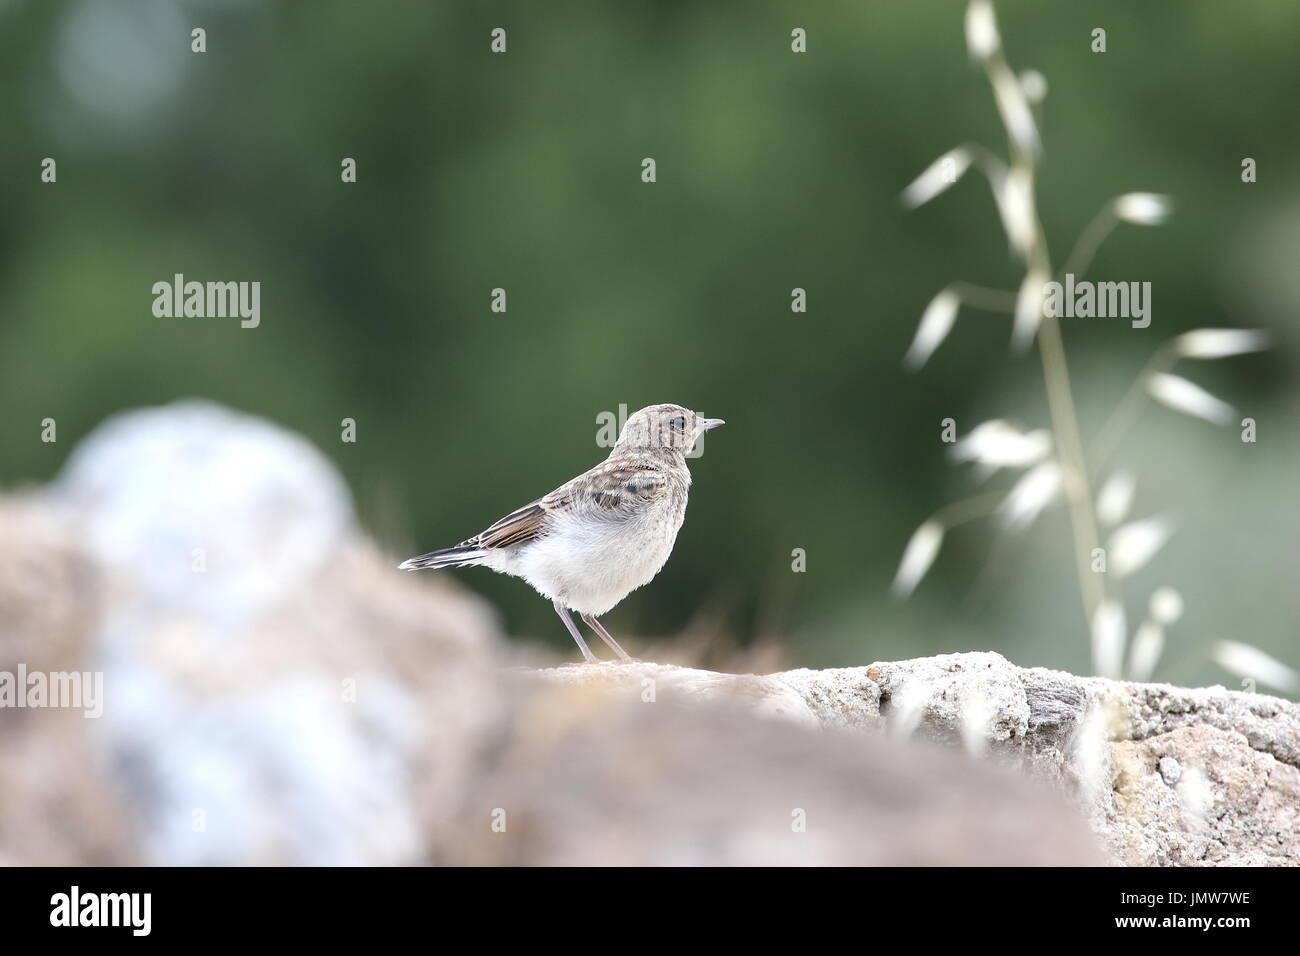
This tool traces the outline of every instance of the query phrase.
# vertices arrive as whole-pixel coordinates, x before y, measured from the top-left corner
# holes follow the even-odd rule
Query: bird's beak
[[[702,423],[702,429],[705,431],[718,427],[726,423],[721,419],[705,419]]]

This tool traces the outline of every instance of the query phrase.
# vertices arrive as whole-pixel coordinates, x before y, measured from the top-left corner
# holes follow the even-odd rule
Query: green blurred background
[[[966,140],[1006,148],[988,86],[965,53],[960,2],[794,4],[291,2],[167,0],[0,1],[0,399],[0,485],[15,487],[52,478],[75,442],[112,411],[202,395],[306,433],[348,476],[362,521],[397,558],[453,543],[598,461],[596,414],[670,400],[728,420],[697,462],[690,515],[666,570],[608,617],[615,635],[670,635],[694,625],[723,645],[779,640],[789,662],[824,667],[966,649],[996,649],[1022,664],[1091,669],[1062,508],[1003,543],[987,521],[955,532],[911,603],[896,604],[887,592],[906,538],[932,511],[979,488],[976,477],[947,460],[938,422],[953,416],[963,431],[990,417],[1047,425],[1038,361],[1007,355],[1009,319],[967,310],[930,365],[910,376],[900,362],[925,303],[952,279],[1014,289],[1019,280],[986,185],[973,176],[914,214],[899,206],[898,192],[937,155]],[[1047,76],[1040,209],[1058,261],[1099,206],[1115,194],[1142,189],[1176,196],[1178,214],[1162,229],[1121,228],[1100,251],[1092,278],[1153,282],[1153,326],[1080,319],[1064,328],[1085,433],[1096,429],[1157,343],[1190,327],[1268,327],[1278,336],[1273,352],[1179,369],[1259,422],[1260,442],[1150,406],[1114,460],[1140,473],[1134,516],[1169,513],[1180,529],[1156,560],[1123,586],[1132,627],[1155,586],[1175,586],[1188,603],[1155,676],[1178,682],[1237,682],[1206,655],[1216,638],[1242,640],[1299,665],[1296,321],[1300,316],[1300,152],[1294,106],[1300,90],[1300,6],[1274,0],[1105,3],[1000,3],[998,13],[1011,64]],[[243,331],[235,319],[155,319],[150,286],[178,272],[191,279],[261,281],[262,326]],[[520,582],[473,570],[450,572],[497,604],[510,631],[572,651],[549,606]],[[508,30],[508,54],[489,52],[491,28]],[[57,158],[57,185],[38,181],[43,157]],[[807,29],[809,53],[790,52],[791,28]],[[357,158],[358,183],[340,182],[341,158]],[[1106,27],[1109,52],[1091,53],[1088,33]],[[341,418],[357,419],[357,444],[339,441]],[[206,28],[208,53],[190,53],[192,27]],[[508,290],[508,313],[489,311],[492,288]],[[658,183],[640,182],[641,158],[656,158]],[[1258,160],[1259,183],[1239,181],[1245,156]],[[58,444],[39,441],[44,417],[58,420]],[[791,313],[792,288],[807,289],[808,313]],[[791,572],[791,549],[807,549],[807,572]]]

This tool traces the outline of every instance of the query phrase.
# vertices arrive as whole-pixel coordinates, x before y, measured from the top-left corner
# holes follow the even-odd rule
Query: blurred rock
[[[135,839],[118,848],[116,862],[187,864],[375,864],[425,861],[430,812],[463,788],[475,725],[492,720],[499,634],[490,611],[447,578],[419,581],[401,574],[356,531],[345,485],[327,460],[305,440],[264,421],[204,403],[187,403],[115,416],[78,446],[41,506],[49,530],[42,536],[27,518],[0,531],[23,548],[6,547],[0,574],[0,599],[18,607],[7,620],[35,622],[4,632],[0,645],[9,659],[56,660],[32,649],[41,633],[77,645],[78,667],[103,671],[106,702],[103,717],[71,726],[91,764],[128,807]],[[63,714],[47,710],[23,714],[28,729],[42,739],[30,752],[64,752],[48,735]],[[47,758],[43,781],[81,775],[80,762],[57,769]],[[72,567],[82,567],[93,589],[72,580]],[[49,862],[42,851],[25,862]],[[67,826],[50,818],[45,831]]]
[[[799,718],[757,717],[745,684],[720,680],[714,689],[665,694],[647,703],[624,682],[593,682],[579,678],[567,687],[550,676],[530,694],[518,695],[498,755],[475,782],[439,858],[441,862],[483,865],[1098,865],[1105,859],[1081,818],[1058,795],[1011,770],[987,766],[933,746],[891,739],[879,734],[849,736],[843,731],[810,731]],[[626,665],[663,681],[662,668]]]
[[[117,792],[96,761],[86,720],[79,711],[0,708],[0,865],[39,864],[51,865],[108,864],[130,859],[130,831]],[[0,497],[0,671],[16,674],[20,666],[46,673],[79,669],[88,653],[98,600],[94,570],[77,551],[73,526],[35,494]]]
[[[354,530],[349,492],[332,465],[308,441],[269,422],[202,401],[185,401],[163,407],[112,415],[76,447],[53,486],[54,495],[79,517],[82,548],[105,568],[116,570],[121,599],[151,608],[160,604],[197,611],[216,624],[239,628],[245,620],[331,563]]]
[[[13,671],[21,661],[41,670],[64,670],[75,666],[85,655],[99,597],[94,569],[82,556],[75,539],[74,530],[64,514],[36,494],[23,494],[0,498],[0,604],[0,670]]]

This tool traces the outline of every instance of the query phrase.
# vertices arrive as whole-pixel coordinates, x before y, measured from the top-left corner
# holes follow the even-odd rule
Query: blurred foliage
[[[971,139],[1002,149],[1000,127],[986,84],[967,59],[958,2],[704,5],[684,3],[177,2],[173,0],[0,1],[0,106],[7,125],[0,157],[0,483],[48,480],[76,441],[114,410],[199,394],[267,417],[309,435],[350,479],[362,519],[398,557],[454,542],[598,461],[596,413],[671,400],[729,420],[697,462],[690,515],[666,571],[610,616],[615,634],[672,633],[709,607],[732,637],[781,634],[798,663],[849,664],[956,649],[994,648],[1022,663],[1088,670],[1087,642],[1059,507],[1025,536],[1000,544],[984,525],[956,533],[911,604],[895,606],[886,595],[904,541],[922,519],[975,484],[948,464],[937,434],[946,415],[965,428],[994,415],[1045,424],[1038,362],[1007,356],[1008,319],[968,311],[929,367],[910,377],[899,362],[927,300],[954,278],[998,286],[1016,278],[988,191],[974,176],[913,215],[897,203],[900,188],[945,149]],[[1300,150],[1292,112],[1300,81],[1300,6],[1267,0],[1154,6],[1106,0],[1088,5],[1001,3],[999,20],[1013,66],[1040,69],[1051,84],[1041,119],[1047,154],[1039,200],[1058,261],[1102,201],[1132,189],[1173,193],[1179,214],[1161,230],[1120,229],[1102,250],[1092,276],[1153,282],[1155,323],[1145,332],[1097,319],[1064,329],[1085,426],[1095,426],[1160,339],[1199,326],[1271,327],[1281,336],[1278,350],[1194,370],[1191,376],[1261,421],[1259,445],[1153,407],[1120,456],[1142,470],[1137,512],[1171,511],[1182,530],[1126,593],[1134,625],[1152,587],[1168,582],[1189,596],[1158,677],[1231,681],[1204,659],[1211,639],[1237,637],[1297,663],[1295,350]],[[178,271],[190,278],[262,281],[262,327],[243,331],[233,319],[154,319],[150,286]],[[511,630],[568,644],[549,607],[520,583],[472,569],[454,574],[498,603]],[[489,30],[508,28],[509,53],[489,53]],[[38,182],[42,157],[58,159],[58,185]],[[1241,157],[1258,159],[1260,183],[1240,183]],[[1089,30],[1108,29],[1109,53],[1089,52]],[[789,52],[793,26],[808,30],[809,54]],[[358,159],[359,183],[340,183],[342,157]],[[191,27],[207,29],[208,53],[189,52]],[[357,444],[338,441],[342,417],[358,420]],[[57,419],[59,443],[41,444],[39,422]],[[808,313],[790,312],[792,288],[808,289]],[[490,289],[508,291],[508,313],[489,311]],[[658,161],[658,183],[639,181],[644,156]],[[807,549],[807,573],[791,573],[794,547]]]

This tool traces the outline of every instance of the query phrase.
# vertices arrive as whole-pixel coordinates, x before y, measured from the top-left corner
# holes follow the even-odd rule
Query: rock
[[[1162,778],[1167,785],[1172,787],[1176,786],[1181,776],[1181,765],[1175,758],[1168,756],[1162,756],[1158,763],[1158,768]]]
[[[841,669],[814,670],[802,669],[776,674],[773,678],[789,687],[802,697],[822,726],[856,729],[880,729],[885,725],[880,706],[882,691],[879,682],[879,670],[873,678],[864,668],[845,668]]]
[[[165,407],[126,412],[108,418],[76,447],[52,487],[53,496],[80,519],[85,553],[115,574],[124,597],[192,608],[213,620],[238,626],[242,618],[283,594],[328,564],[351,536],[353,519],[349,491],[331,463],[305,439],[266,421],[201,401],[182,401]]]
[[[1113,862],[1131,865],[1300,865],[1300,704],[1262,695],[1213,688],[1189,689],[1080,677],[1048,669],[1016,667],[994,652],[976,652],[821,671],[800,669],[742,682],[735,676],[655,667],[656,681],[704,696],[753,700],[739,689],[761,687],[763,696],[776,700],[769,684],[782,684],[801,698],[819,726],[828,731],[849,731],[868,741],[883,733],[949,745],[1002,766],[1021,767],[1069,797],[1099,835]],[[604,684],[603,669],[574,666],[545,672],[544,679],[591,687]],[[782,713],[806,725],[803,713],[783,702]],[[608,685],[622,693],[630,689],[617,680]]]
[[[0,542],[13,545],[0,547],[0,670],[13,672],[20,663],[47,672],[74,668],[85,656],[101,595],[95,570],[76,544],[76,529],[67,515],[37,495],[22,494],[0,499]]]
[[[1121,741],[1113,744],[1115,765],[1114,782],[1115,820],[1107,838],[1117,859],[1144,865],[1297,865],[1297,836],[1300,832],[1300,772],[1250,747],[1244,735],[1205,724],[1184,726],[1140,741]],[[1162,770],[1173,763],[1181,768],[1172,783]]]
[[[799,719],[757,719],[750,706],[720,706],[722,690],[663,694],[653,703],[629,694],[625,681],[579,675],[580,667],[558,669],[540,680],[527,680],[502,731],[503,743],[475,780],[455,824],[446,827],[434,861],[459,864],[600,865],[1098,865],[1105,860],[1080,817],[1058,795],[1005,768],[987,766],[932,745],[843,730],[813,731]],[[719,686],[749,692],[747,682],[722,681]]]
[[[825,727],[855,726],[921,735],[1020,763],[1073,797],[1117,862],[1135,865],[1300,863],[1300,704],[1262,695],[1215,688],[1193,689],[1086,678],[1039,668],[1021,669],[993,653],[969,653],[827,671],[794,671],[773,676],[799,692]]]
[[[69,709],[5,709],[0,711],[0,865],[108,865],[130,859],[131,828],[114,782],[101,772],[90,729],[96,723]],[[45,674],[81,670],[89,656],[100,595],[94,567],[77,551],[75,525],[38,495],[24,494],[0,498],[0,574],[0,672],[16,674],[20,667]]]
[[[598,665],[578,664],[524,672],[537,680],[607,693],[618,698],[651,702],[663,699],[688,704],[708,705],[720,703],[736,705],[757,716],[784,720],[808,727],[820,727],[820,721],[801,695],[779,680],[753,675],[735,675],[638,661],[622,663],[607,662]]]
[[[345,484],[329,462],[305,440],[264,421],[204,403],[185,403],[115,416],[80,444],[40,506],[49,530],[42,538],[30,517],[11,533],[26,541],[21,558],[0,557],[0,598],[36,573],[45,580],[19,601],[18,619],[36,622],[0,640],[0,654],[34,661],[28,629],[72,632],[81,666],[103,671],[103,716],[65,729],[88,759],[78,762],[102,773],[103,793],[121,795],[130,841],[115,862],[189,864],[388,864],[425,862],[432,818],[443,816],[472,770],[474,742],[500,706],[500,635],[492,612],[446,577],[428,581],[397,573],[394,559],[378,552],[356,529]],[[43,740],[56,723],[48,711],[28,716],[25,730]],[[90,587],[73,582],[76,567]],[[52,819],[49,830],[71,828]]]

